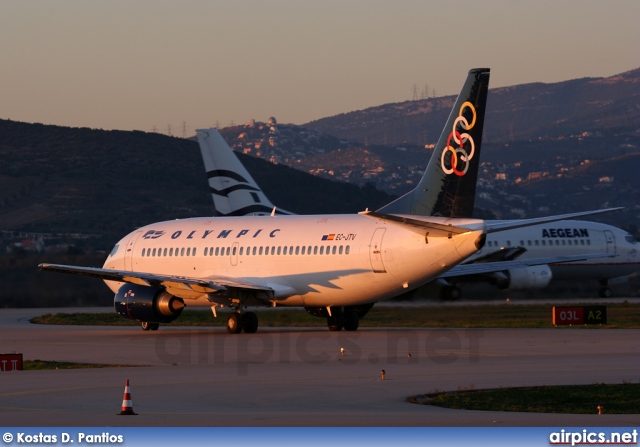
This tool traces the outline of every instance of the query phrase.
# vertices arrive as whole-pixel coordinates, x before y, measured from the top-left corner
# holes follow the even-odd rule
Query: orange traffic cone
[[[124,395],[122,405],[122,409],[119,415],[138,415],[133,411],[133,407],[130,392],[129,383],[129,379],[127,379],[124,391]]]

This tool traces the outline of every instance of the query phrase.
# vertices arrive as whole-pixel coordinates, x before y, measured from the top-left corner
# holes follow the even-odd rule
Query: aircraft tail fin
[[[265,195],[235,154],[215,128],[208,129],[197,129],[197,136],[207,175],[208,181],[214,204],[215,216],[271,215],[275,207]],[[276,209],[277,214],[291,214],[282,210]]]
[[[477,179],[490,72],[489,68],[470,69],[465,83],[456,101],[422,178],[417,186],[410,192],[379,209],[379,213],[425,216],[439,216],[455,218],[468,218],[472,217]]]

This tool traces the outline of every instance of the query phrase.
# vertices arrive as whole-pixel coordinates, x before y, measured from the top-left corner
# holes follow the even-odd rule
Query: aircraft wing
[[[496,222],[486,221],[487,229],[487,233],[497,232],[524,227],[563,220],[571,219],[584,216],[606,213],[623,209],[623,207],[616,207],[614,208],[609,208],[597,210],[572,213],[538,218],[515,220],[500,221]]]
[[[509,261],[489,262],[465,264],[458,265],[440,276],[440,278],[447,278],[460,276],[481,274],[499,272],[514,269],[539,265],[552,264],[580,261],[597,258],[610,257],[614,255],[597,253],[588,254],[569,256],[562,256],[541,258],[521,260],[519,259]]]
[[[152,287],[164,287],[171,294],[180,298],[189,299],[195,299],[204,294],[224,292],[230,288],[245,289],[273,293],[273,289],[236,278],[218,277],[208,279],[168,275],[153,274],[149,273],[86,267],[52,264],[40,264],[38,269],[49,271],[99,278],[105,280],[117,281]]]

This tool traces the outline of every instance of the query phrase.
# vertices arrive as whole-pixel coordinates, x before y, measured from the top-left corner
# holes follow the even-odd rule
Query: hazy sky
[[[426,84],[439,95],[457,94],[470,67],[491,67],[491,88],[531,82],[554,82],[583,77],[605,77],[640,67],[640,0],[545,0],[529,1],[507,0],[415,0],[316,0],[221,1],[213,0],[76,0],[0,0],[0,118],[77,127],[151,131],[154,126],[165,133],[169,124],[178,136],[185,121],[191,134],[195,128],[243,123],[252,118],[263,122],[273,115],[280,122],[301,124],[316,119],[391,102],[410,100],[414,83],[420,92]]]

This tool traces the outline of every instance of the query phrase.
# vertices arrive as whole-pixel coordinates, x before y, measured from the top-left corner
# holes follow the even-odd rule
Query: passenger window
[[[281,253],[281,248],[279,245],[277,248],[277,255],[280,255]]]
[[[341,246],[343,245],[339,246],[339,254],[342,255],[343,253],[343,246]]]
[[[315,255],[319,254],[318,253],[318,246],[314,246],[313,253]]]
[[[289,255],[292,255],[293,253],[294,247],[292,246],[290,247],[289,248]]]
[[[237,252],[237,247],[234,246],[232,250],[232,255],[235,256]]]
[[[152,256],[154,256],[155,258],[156,254],[156,250],[154,247]]]
[[[226,247],[226,256],[230,256],[230,247]]]
[[[298,255],[300,254],[300,247],[298,246],[296,246],[295,250],[295,254]]]
[[[347,254],[347,256],[350,252],[350,246],[348,246],[350,245],[346,246],[345,254]]]
[[[242,247],[240,247],[239,254],[240,255],[242,256],[244,251],[244,248]],[[234,248],[234,256],[235,254],[235,246]]]
[[[539,241],[537,240],[534,241],[536,247],[537,246],[539,245]]]
[[[305,255],[306,253],[306,248],[307,247],[303,246],[301,252],[302,255]]]
[[[192,255],[195,256],[196,256],[196,247],[194,247],[192,251]]]
[[[320,246],[320,249],[319,254],[322,255],[324,254],[324,246]]]
[[[189,256],[191,255],[191,249],[190,247],[188,248],[187,249],[186,255]]]
[[[141,256],[144,257],[145,257],[145,253],[146,249],[144,247],[142,250]]]
[[[335,255],[337,250],[337,248],[338,247],[334,246],[332,248],[332,254]]]
[[[165,256],[166,258],[167,254],[167,248],[164,248],[163,252],[163,256]]]

